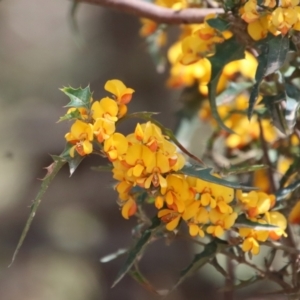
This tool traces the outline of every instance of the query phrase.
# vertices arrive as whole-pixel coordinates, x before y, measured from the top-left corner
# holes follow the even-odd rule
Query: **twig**
[[[276,186],[274,180],[272,168],[272,163],[269,157],[267,144],[265,140],[262,124],[260,117],[258,117],[258,121],[260,132],[260,139],[263,152],[263,155],[264,163],[266,163],[269,167],[267,171],[268,171],[268,175],[270,183],[270,187],[271,193],[275,193],[276,189]]]
[[[163,7],[153,4],[149,2],[138,0],[75,0],[81,2],[98,5],[105,7],[112,8],[116,10],[141,17],[150,19],[159,23],[172,24],[182,24],[201,23],[208,14],[215,13],[220,14],[225,12],[222,8],[190,8],[179,10],[175,10],[168,8]]]

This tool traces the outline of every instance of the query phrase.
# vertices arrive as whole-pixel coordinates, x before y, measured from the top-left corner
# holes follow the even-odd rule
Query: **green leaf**
[[[64,116],[60,117],[61,118],[57,121],[59,122],[67,120],[77,119],[81,119],[81,115],[78,109],[76,109],[76,110],[66,114]]]
[[[284,111],[281,105],[281,101],[286,101],[286,92],[282,92],[278,94],[273,96],[264,96],[261,102],[259,103],[263,103],[267,109],[272,119],[273,123],[283,134],[287,134],[289,129],[284,115]]]
[[[249,88],[253,86],[253,83],[251,82],[239,82],[237,83],[234,82],[230,83],[229,87],[218,95],[216,99],[217,106],[233,101],[237,96]]]
[[[134,266],[128,273],[135,281],[141,285],[144,289],[149,291],[155,294],[155,295],[164,296],[169,292],[167,291],[157,291],[142,274],[138,268],[136,267],[138,266]]]
[[[259,170],[268,168],[268,165],[261,164],[255,165],[251,165],[245,164],[247,165],[237,166],[230,166],[232,167],[222,169],[221,172],[224,175],[230,175],[243,173],[256,171]]]
[[[275,72],[281,68],[286,58],[287,54],[289,50],[289,38],[286,36],[274,36],[270,34],[269,36],[258,43],[258,46],[262,53],[257,57],[258,62],[258,66],[256,72],[255,78],[256,82],[251,92],[249,100],[248,117],[250,120],[253,113],[253,109],[257,98],[259,93],[259,87],[263,79],[267,76]]]
[[[289,185],[286,187],[282,188],[275,193],[276,199],[276,201],[281,201],[287,198],[290,194],[291,193],[295,191],[299,186],[300,188],[300,180],[298,180],[293,183]]]
[[[69,166],[70,175],[71,177],[79,165],[85,157],[78,154],[77,151],[74,151],[74,157],[71,157],[70,154],[70,150],[74,145],[70,143],[67,143],[65,147],[65,148],[60,156],[61,157],[67,161]]]
[[[241,185],[238,183],[231,182],[214,176],[212,175],[213,169],[214,168],[205,168],[195,165],[186,165],[179,171],[183,173],[190,176],[199,178],[205,181],[229,187],[234,189],[253,190],[258,189],[254,187],[245,186]]]
[[[288,134],[292,134],[297,118],[297,113],[299,109],[300,102],[299,100],[300,92],[294,85],[287,83],[285,83],[286,92],[287,96],[286,98],[285,113],[285,119],[288,129]]]
[[[26,223],[19,240],[10,265],[11,266],[15,259],[24,241],[29,230],[34,217],[41,202],[42,198],[42,197],[48,188],[50,184],[60,170],[66,162],[62,157],[56,156],[57,157],[53,157],[54,161],[51,165],[46,168],[47,172],[46,176],[42,179],[42,183],[38,193],[33,202],[28,219],[27,219]]]
[[[217,86],[223,69],[225,65],[233,61],[239,60],[244,58],[245,46],[240,43],[233,38],[232,38],[216,46],[216,52],[214,56],[208,58],[211,64],[211,78],[208,84],[208,95],[211,109],[213,117],[215,118],[221,128],[233,134],[233,131],[224,124],[218,113],[216,100],[217,94]]]
[[[245,227],[246,228],[250,228],[254,229],[258,231],[263,230],[267,231],[270,230],[274,230],[278,229],[278,227],[273,225],[267,224],[263,224],[256,222],[254,222],[250,220],[243,214],[244,215],[239,215],[235,222],[234,227],[241,228]]]
[[[74,89],[71,87],[66,87],[60,90],[63,92],[69,97],[71,101],[64,107],[73,107],[78,108],[82,107],[87,109],[89,110],[91,106],[92,92],[91,94],[90,88],[88,85],[86,88],[82,89],[83,88]]]
[[[172,289],[172,290],[176,288],[188,277],[192,275],[196,272],[202,267],[206,264],[209,263],[224,246],[227,246],[227,243],[223,241],[218,239],[219,240],[216,239],[209,243],[205,246],[203,251],[195,255],[193,260],[185,269],[181,271],[179,280],[178,281]]]
[[[113,165],[111,164],[107,164],[109,165],[103,165],[91,167],[92,170],[95,171],[101,172],[105,171],[103,172],[107,171],[111,172],[113,169]]]
[[[157,216],[152,219],[152,224],[149,228],[144,231],[141,237],[136,243],[133,248],[129,251],[127,258],[123,266],[120,270],[115,281],[114,282],[112,286],[113,287],[121,280],[130,269],[136,260],[139,255],[143,252],[151,238],[159,226],[160,224],[160,220]]]
[[[291,176],[292,176],[297,172],[300,167],[300,157],[296,157],[293,162],[289,167],[288,169],[284,175],[281,179],[280,182],[280,187],[282,190],[286,184]]]
[[[100,261],[102,263],[106,263],[111,261],[128,252],[128,249],[118,249],[116,252],[112,253],[101,258]]]
[[[217,16],[216,18],[212,18],[207,20],[206,21],[207,24],[208,22],[209,26],[222,32],[229,29],[229,22]]]

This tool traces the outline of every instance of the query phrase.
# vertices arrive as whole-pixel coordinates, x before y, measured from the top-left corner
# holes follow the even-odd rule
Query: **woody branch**
[[[152,3],[140,0],[77,0],[75,1],[97,5],[114,9],[119,11],[138,16],[138,17],[150,19],[158,23],[173,24],[182,24],[201,23],[208,14],[215,13],[219,14],[224,12],[224,10],[220,8],[190,8],[179,10],[175,10],[159,6]]]

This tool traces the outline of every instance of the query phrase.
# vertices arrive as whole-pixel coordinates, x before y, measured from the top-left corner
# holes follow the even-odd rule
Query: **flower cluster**
[[[220,116],[224,121],[224,123],[228,128],[232,129],[234,133],[224,133],[226,136],[225,144],[228,148],[232,149],[245,147],[245,146],[250,144],[251,142],[260,138],[260,129],[258,121],[258,117],[254,115],[249,122],[247,115],[243,112],[245,112],[248,105],[248,97],[244,94],[239,94],[232,102],[228,103],[218,106],[218,112]],[[274,127],[268,119],[262,119],[261,124],[264,134],[265,141],[268,143],[274,142],[278,137],[278,133]],[[203,104],[199,112],[200,119],[203,121],[209,121],[214,127],[218,126],[212,117],[209,103],[206,99]]]
[[[247,29],[250,36],[256,41],[265,38],[269,32],[276,36],[280,34],[285,35],[292,29],[300,32],[300,13],[299,0],[284,0],[280,1],[280,6],[277,6],[275,0],[264,0],[262,6],[258,6],[257,0],[248,0],[242,8],[240,9],[241,17],[244,21],[248,23]]]
[[[107,145],[111,146],[110,140],[116,140],[115,149],[122,144],[122,151],[118,150],[118,154],[112,157],[109,153],[109,158],[113,164],[113,177],[120,182],[117,184],[116,188],[122,201],[122,215],[126,218],[135,213],[133,207],[137,207],[132,195],[135,185],[147,190],[167,187],[167,182],[166,175],[171,172],[178,171],[184,166],[185,162],[184,157],[177,150],[176,146],[167,139],[162,133],[161,129],[151,122],[143,124],[137,124],[134,134],[130,134],[126,137],[117,133],[107,141]],[[104,145],[104,150],[109,152],[111,148],[106,149]]]
[[[225,182],[216,174],[211,177],[212,182],[185,174],[185,159],[177,148],[163,132],[163,127],[157,125],[155,120],[136,125],[134,132],[126,136],[116,131],[116,122],[126,114],[127,110],[126,106],[131,99],[134,90],[126,87],[120,80],[111,80],[106,82],[104,89],[113,94],[114,98],[106,97],[98,101],[94,101],[87,96],[80,107],[77,100],[69,104],[70,108],[64,119],[76,119],[65,137],[70,146],[69,154],[72,159],[76,155],[83,156],[96,152],[111,161],[113,176],[118,182],[115,187],[119,195],[122,216],[127,219],[137,213],[139,199],[142,194],[145,199],[150,197],[158,211],[157,215],[165,225],[166,229],[170,231],[176,230],[181,223],[185,223],[192,237],[209,235],[213,237],[221,238],[227,230],[231,230],[242,240],[242,250],[256,255],[259,251],[259,242],[265,241],[269,238],[275,240],[285,235],[286,221],[285,217],[279,213],[271,211],[276,201],[275,196],[260,192],[253,191],[245,193],[227,186]],[[237,222],[239,215],[243,215],[251,222],[264,228],[257,231],[253,225],[248,228],[240,226]],[[238,116],[228,120],[227,127],[230,121],[233,129],[242,127],[242,119]],[[78,90],[73,90],[72,98],[78,99]],[[237,98],[242,107],[244,98]],[[222,108],[226,113],[229,108]],[[221,185],[222,180],[226,186]],[[270,229],[266,227],[273,225]],[[253,130],[252,135],[257,131]]]
[[[65,136],[67,142],[74,145],[70,150],[70,156],[74,157],[76,151],[79,155],[84,156],[93,152],[93,141],[96,141],[101,144],[109,139],[115,131],[115,124],[117,120],[126,114],[127,110],[127,105],[131,100],[134,90],[125,86],[124,83],[119,80],[114,79],[106,82],[104,89],[112,94],[115,98],[105,97],[98,101],[94,101],[90,109],[79,107],[73,107],[68,110],[67,115],[75,112],[76,110],[79,114],[79,116],[75,122],[71,127],[70,131]],[[91,103],[94,99],[90,99]]]

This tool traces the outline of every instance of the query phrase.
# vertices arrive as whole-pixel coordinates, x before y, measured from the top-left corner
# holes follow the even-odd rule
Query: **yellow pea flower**
[[[288,217],[288,219],[289,223],[294,224],[300,224],[300,201],[298,201],[294,206]]]
[[[107,140],[115,131],[115,122],[112,121],[104,118],[97,118],[93,126],[93,130],[95,135],[96,135],[98,142],[101,143],[105,140]]]
[[[276,226],[277,226],[280,228],[273,231],[269,231],[269,237],[274,240],[278,240],[281,236],[287,236],[285,230],[287,226],[287,221],[284,215],[276,211],[271,211],[273,212],[266,212],[264,218],[264,220],[266,220],[268,224]]]
[[[131,196],[130,198],[122,203],[121,204],[122,206],[121,213],[124,219],[129,219],[129,217],[134,215],[136,213],[137,209],[137,205],[135,201]]]
[[[126,152],[128,148],[128,144],[127,140],[125,136],[119,133],[115,133],[109,137],[104,143],[104,151],[107,155],[109,160],[113,162],[114,161],[118,159],[122,159],[122,157]]]
[[[163,222],[167,224],[166,227],[167,230],[172,231],[177,227],[181,218],[181,214],[173,210],[169,209],[162,209],[157,214],[160,219],[161,217],[162,222]]]
[[[248,0],[244,6],[244,11],[241,17],[245,22],[249,23],[253,22],[259,18],[259,14],[257,11],[257,1],[255,0]]]
[[[272,22],[275,27],[284,35],[288,34],[287,33],[291,28],[298,20],[298,14],[296,10],[294,8],[290,7],[286,8],[278,7],[272,13]]]
[[[95,121],[99,118],[104,118],[109,120],[115,122],[119,119],[117,117],[118,111],[118,107],[117,103],[113,100],[107,97],[103,98],[99,101],[95,101],[92,106],[91,108],[92,112],[92,117]]]
[[[93,149],[93,146],[91,142],[93,139],[93,125],[88,123],[86,123],[80,120],[76,120],[74,124],[71,127],[70,132],[65,135],[65,139],[72,144],[76,144],[70,150],[70,156],[74,158],[74,151],[76,150],[79,155],[83,156],[92,153]]]
[[[132,95],[135,91],[131,88],[127,88],[123,82],[119,80],[115,79],[114,79],[106,82],[104,88],[107,91],[113,94],[116,98],[117,103],[120,104],[127,104],[131,101],[132,97]]]

